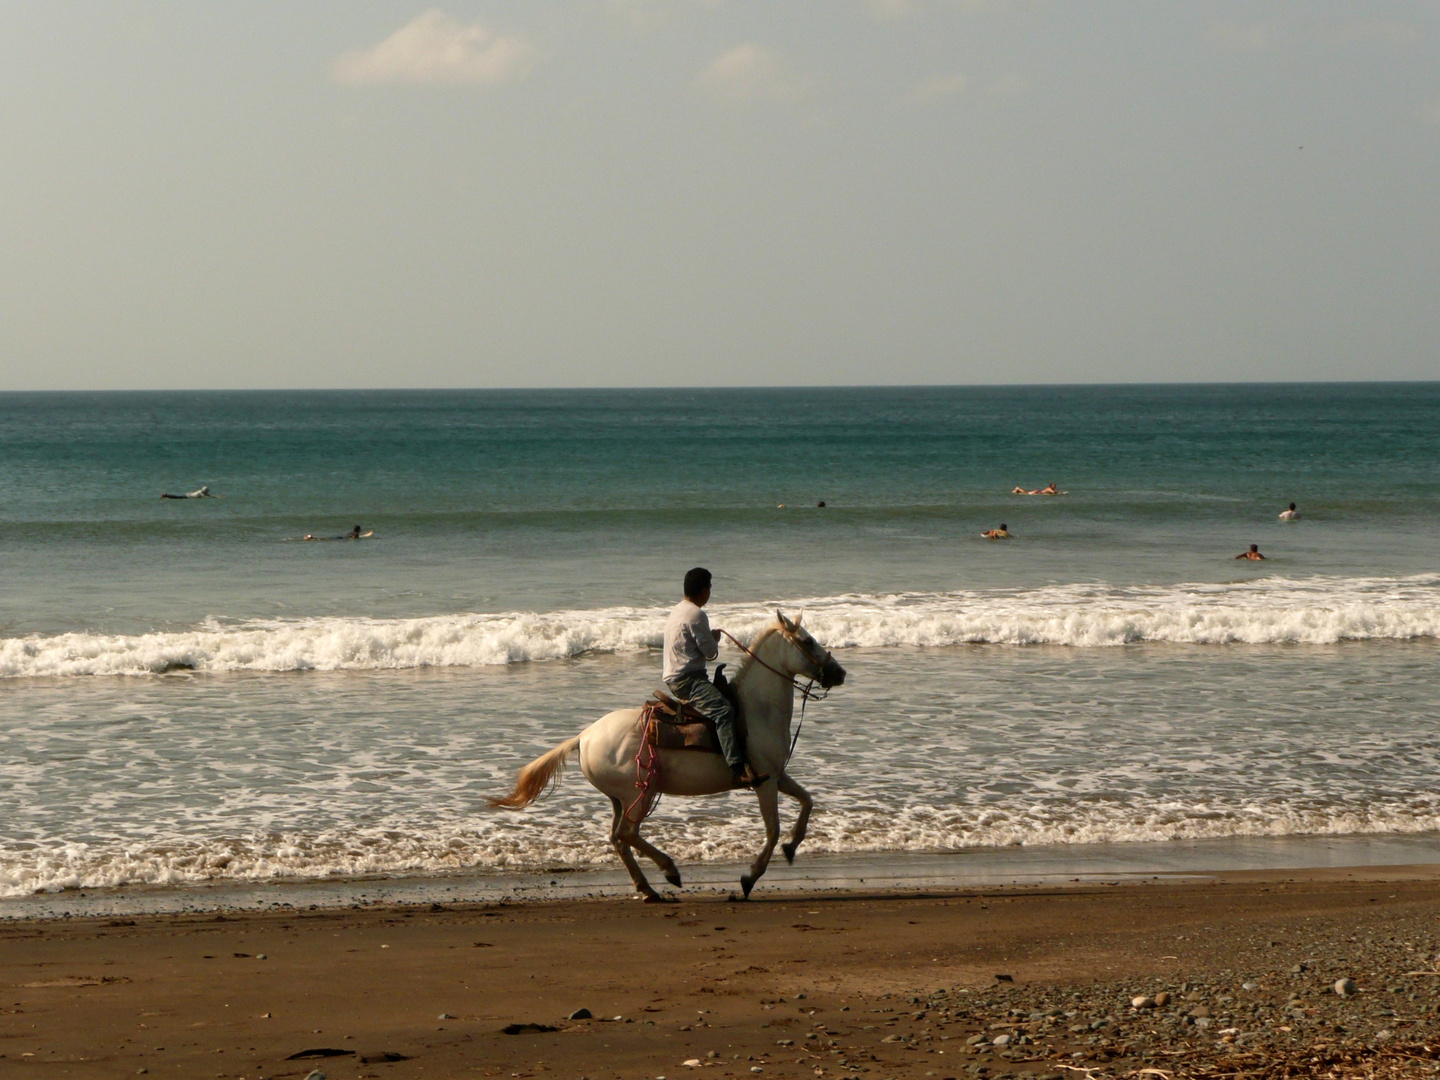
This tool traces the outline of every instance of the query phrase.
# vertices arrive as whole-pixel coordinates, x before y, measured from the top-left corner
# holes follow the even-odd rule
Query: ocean
[[[507,790],[518,767],[613,708],[637,705],[658,682],[660,626],[690,565],[715,572],[712,620],[744,637],[784,607],[834,650],[851,677],[808,715],[791,770],[818,801],[805,853],[919,853],[1240,837],[1440,834],[1440,384],[719,390],[0,394],[0,898],[57,890],[447,874],[480,875],[613,867],[606,802],[574,770],[555,794],[522,815],[487,810],[483,796]],[[663,801],[646,832],[684,863],[748,860],[762,837],[751,795]],[[215,499],[161,500],[207,484]],[[374,538],[316,542],[359,525]],[[992,543],[978,534],[1005,522],[1014,538]],[[1062,497],[1012,495],[1057,481]],[[1265,562],[1232,558],[1254,542]],[[1299,522],[1276,516],[1293,500]]]

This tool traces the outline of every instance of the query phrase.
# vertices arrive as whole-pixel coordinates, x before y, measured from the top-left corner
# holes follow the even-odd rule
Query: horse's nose
[[[831,658],[827,661],[822,670],[821,684],[827,688],[843,684],[846,677],[846,670]]]

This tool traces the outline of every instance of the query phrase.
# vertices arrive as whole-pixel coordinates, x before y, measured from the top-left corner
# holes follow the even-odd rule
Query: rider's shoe
[[[734,769],[734,785],[738,788],[750,788],[757,787],[769,779],[769,774],[757,775],[749,764],[746,763]]]

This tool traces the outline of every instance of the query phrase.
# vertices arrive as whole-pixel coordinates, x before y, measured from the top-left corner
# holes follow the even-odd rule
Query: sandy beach
[[[560,1076],[634,1078],[687,1075],[840,1077],[1332,1075],[1433,1075],[1439,1062],[1436,959],[1440,952],[1440,866],[1240,873],[1140,884],[775,895],[739,903],[716,897],[659,906],[612,899],[499,904],[394,906],[23,921],[0,924],[0,1074],[57,1076],[305,1077],[317,1069],[330,1077]],[[1335,983],[1349,978],[1355,992],[1337,996]]]

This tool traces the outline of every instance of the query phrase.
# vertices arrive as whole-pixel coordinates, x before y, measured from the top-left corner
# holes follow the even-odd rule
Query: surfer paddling
[[[371,538],[375,535],[373,530],[362,532],[362,526],[357,524],[350,532],[341,536],[327,537],[317,536],[310,533],[301,538],[306,541],[355,540]]]
[[[1055,496],[1069,494],[1058,489],[1058,482],[1052,482],[1042,489],[1032,489],[1028,490],[1021,486],[1017,486],[1012,489],[1012,494],[1029,495],[1046,495]]]
[[[1006,523],[1001,523],[997,529],[986,530],[981,533],[982,537],[992,541],[1012,538],[1009,532]]]
[[[181,494],[165,493],[160,495],[160,499],[170,499],[174,500],[185,499],[213,498],[218,497],[211,494],[208,485],[202,485],[200,488],[193,492]]]
[[[1263,561],[1266,557],[1258,551],[1258,545],[1252,543],[1246,551],[1239,554],[1234,557],[1235,560]]]

